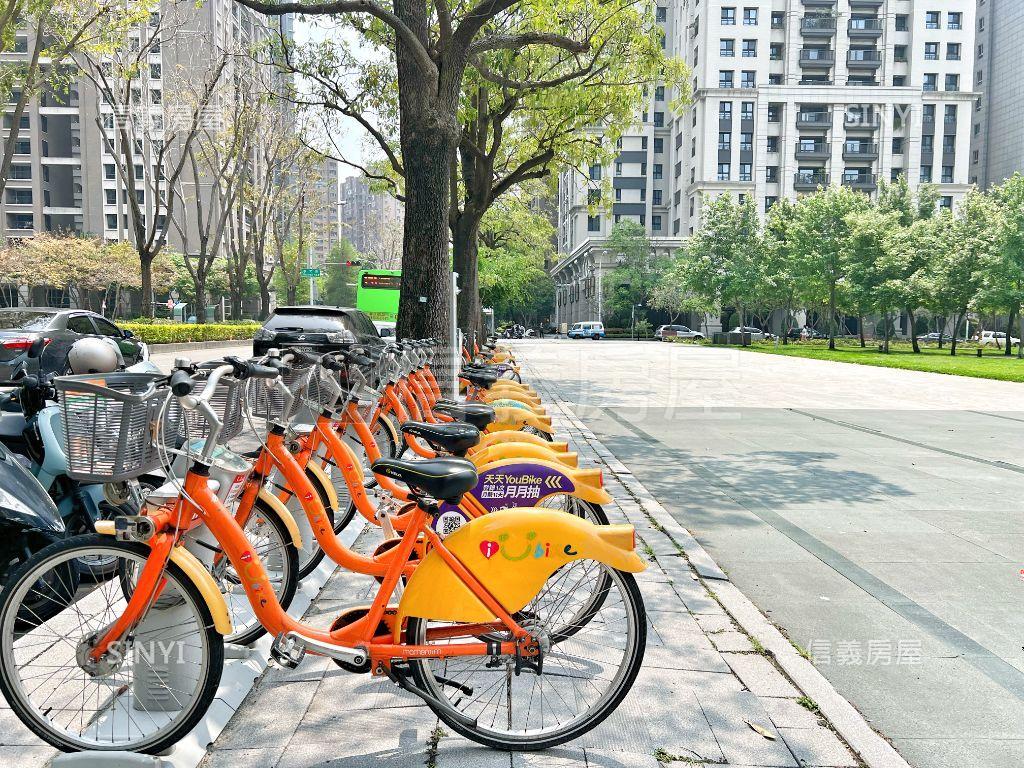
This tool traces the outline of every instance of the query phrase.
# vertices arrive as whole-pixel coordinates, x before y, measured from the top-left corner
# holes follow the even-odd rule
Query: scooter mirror
[[[36,359],[40,358],[47,342],[46,338],[39,337],[34,340],[27,351],[27,357],[30,359]]]

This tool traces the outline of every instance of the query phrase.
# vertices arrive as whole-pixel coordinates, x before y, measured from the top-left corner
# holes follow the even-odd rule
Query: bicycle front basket
[[[156,440],[160,439],[164,447],[173,447],[176,435],[169,431],[160,429],[159,413],[169,393],[169,388],[155,386],[161,374],[115,372],[107,374],[93,374],[56,377],[53,382],[60,402],[69,478],[85,482],[115,482],[133,478],[160,467],[161,459]]]
[[[219,382],[215,392],[210,396],[209,404],[222,423],[222,429],[218,438],[219,444],[224,444],[241,433],[243,425],[243,408],[241,382],[231,377],[223,377]],[[197,438],[205,438],[209,433],[209,426],[202,414],[196,411],[182,409],[175,398],[168,404],[166,422],[169,429],[177,432],[180,442],[187,442]],[[199,370],[193,378],[193,387],[192,394],[198,396],[205,390],[207,379],[213,368]]]

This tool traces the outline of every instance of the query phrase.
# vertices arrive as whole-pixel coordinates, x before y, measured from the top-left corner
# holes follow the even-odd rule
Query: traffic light
[[[362,265],[360,261],[353,260],[349,260],[344,263],[348,267],[357,267]]]

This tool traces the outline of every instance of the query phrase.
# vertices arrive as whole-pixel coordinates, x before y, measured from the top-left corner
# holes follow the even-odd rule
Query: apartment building
[[[118,179],[116,164],[100,124],[110,133],[124,108],[106,103],[90,80],[83,74],[73,79],[66,94],[47,90],[32,99],[21,121],[18,142],[0,212],[5,238],[30,236],[38,232],[64,232],[97,235],[111,242],[131,239],[125,187]],[[137,195],[149,218],[155,214],[151,193],[160,173],[154,164],[165,121],[179,118],[167,104],[169,91],[185,80],[201,84],[216,50],[241,50],[274,32],[266,19],[230,0],[212,0],[206,3],[166,2],[150,18],[128,33],[126,43],[134,50],[148,50],[148,57],[132,93],[132,111],[148,115],[149,126],[133,148]],[[32,49],[28,32],[17,35],[13,52],[2,55],[5,62],[16,62]],[[177,251],[186,251],[188,238],[171,225],[167,232],[169,245]],[[195,226],[179,207],[175,217],[186,234]],[[239,64],[232,59],[222,77],[222,82],[230,83]],[[12,126],[12,115],[4,116],[4,137]],[[211,120],[221,101],[209,108]],[[192,198],[197,193],[190,189],[184,193]],[[282,22],[287,32],[292,21]],[[161,229],[167,222],[155,222]]]
[[[323,264],[334,247],[338,245],[341,237],[341,230],[339,216],[339,182],[338,161],[331,159],[325,159],[319,168],[314,190],[315,197],[314,214],[310,223],[312,242],[311,247],[314,264]]]
[[[1024,38],[1024,3],[1019,0],[978,0],[976,30],[974,89],[979,92],[973,117],[970,180],[984,188],[998,184],[1018,171],[1024,171],[1024,89],[1017,71],[1024,59],[1019,46]]]
[[[404,212],[402,204],[390,194],[373,191],[366,177],[352,176],[342,180],[340,187],[340,215],[341,233],[368,262],[381,269],[398,269],[401,263]]]
[[[621,140],[619,155],[610,168],[591,168],[587,178],[563,172],[559,192],[559,262],[553,269],[563,321],[598,319],[601,275],[614,265],[615,256],[605,251],[604,242],[615,222],[628,218],[644,224],[656,248],[674,249],[699,227],[703,202],[723,194],[753,198],[762,214],[777,201],[831,185],[843,185],[873,195],[880,181],[903,175],[913,184],[928,182],[938,185],[943,206],[951,206],[968,191],[970,175],[977,0],[670,0],[658,5],[657,20],[664,27],[668,53],[684,59],[692,71],[692,101],[676,115],[667,108],[675,94],[657,87],[637,126]],[[600,178],[611,173],[615,198],[594,210]]]

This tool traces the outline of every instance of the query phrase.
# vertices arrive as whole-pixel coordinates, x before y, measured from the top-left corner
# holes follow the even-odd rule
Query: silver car
[[[665,339],[673,337],[683,339],[693,339],[700,340],[704,339],[704,334],[698,331],[694,331],[683,325],[661,325],[655,332],[654,337],[660,341],[665,341]]]

